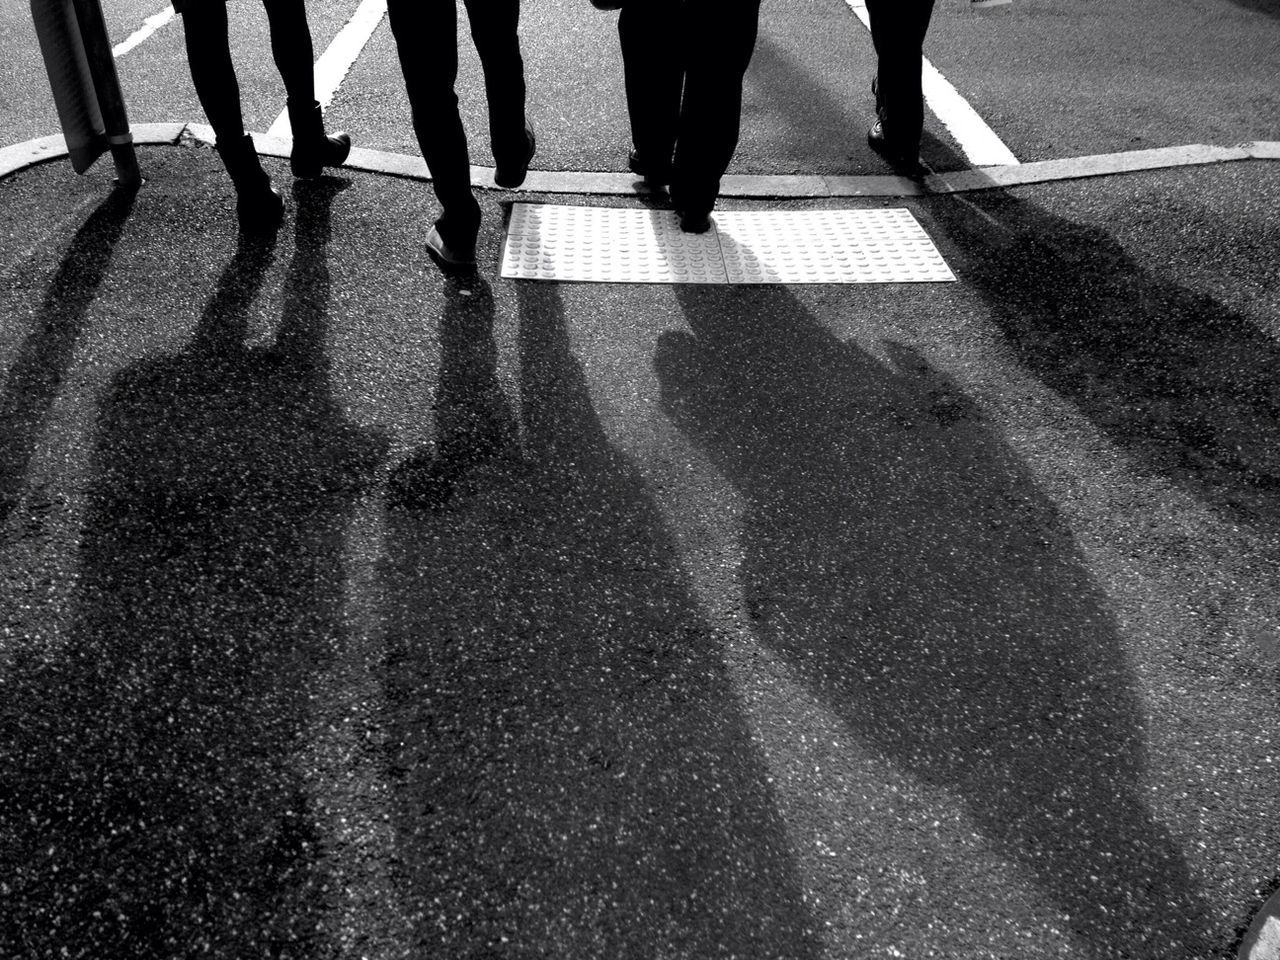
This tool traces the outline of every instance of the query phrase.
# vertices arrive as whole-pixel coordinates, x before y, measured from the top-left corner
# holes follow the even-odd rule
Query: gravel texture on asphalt
[[[959,284],[732,288],[514,283],[497,280],[502,197],[484,195],[479,276],[442,277],[421,248],[434,205],[426,184],[351,173],[293,186],[279,235],[237,241],[231,189],[207,148],[143,149],[147,185],[134,197],[108,196],[101,181],[46,164],[0,182],[0,370],[0,898],[0,957],[896,957],[1196,960],[1227,957],[1280,858],[1278,303],[1275,165],[1245,164],[906,202],[957,272]]]

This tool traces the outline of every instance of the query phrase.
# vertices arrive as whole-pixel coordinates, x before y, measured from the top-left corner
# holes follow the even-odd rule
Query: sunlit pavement
[[[147,183],[136,196],[111,196],[106,179],[44,164],[0,181],[9,227],[1,239],[3,690],[5,954],[67,955],[562,956],[1214,957],[1231,955],[1277,862],[1276,361],[1276,166],[1262,161],[935,197],[765,202],[764,207],[908,206],[956,274],[959,283],[724,287],[511,282],[496,277],[504,200],[540,197],[485,193],[479,277],[445,279],[420,246],[433,207],[426,184],[357,172],[291,187],[285,164],[268,161],[290,204],[278,237],[237,243],[230,190],[211,151],[194,145],[142,149]]]
[[[104,10],[147,184],[113,195],[106,160],[79,178],[58,158],[57,121],[24,4],[1,11],[0,150],[0,957],[370,957],[1110,958],[1276,960],[1280,514],[1280,248],[1275,9],[1261,0],[1195,0],[1183,5],[1022,0],[989,11],[939,0],[928,39],[925,177],[899,177],[865,145],[872,49],[856,1],[767,2],[714,241],[719,249],[837,252],[809,235],[783,245],[760,214],[807,212],[825,225],[908,214],[955,282],[724,285],[536,282],[501,279],[507,203],[596,204],[670,220],[668,205],[624,172],[628,137],[613,15],[567,0],[524,4],[522,34],[540,153],[523,191],[487,190],[487,144],[472,137],[484,218],[476,275],[443,277],[422,248],[434,209],[379,0],[309,2],[325,123],[353,134],[352,168],[295,185],[261,4],[229,5],[245,118],[289,207],[278,235],[238,239],[231,194],[184,71],[182,23],[145,0],[120,0]],[[478,63],[464,43],[459,86],[467,129],[485,129]]]

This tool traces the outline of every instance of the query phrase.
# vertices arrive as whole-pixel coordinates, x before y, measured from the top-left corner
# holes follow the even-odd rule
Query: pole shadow
[[[390,599],[386,685],[403,911],[418,918],[417,945],[425,957],[816,957],[820,951],[765,772],[722,662],[722,642],[697,611],[668,535],[636,469],[607,442],[571,348],[556,286],[519,283],[520,421],[497,382],[491,291],[480,279],[446,289],[435,450],[415,455],[397,470],[391,484],[386,580]]]
[[[1070,533],[1028,475],[954,383],[910,348],[889,343],[886,361],[836,339],[784,288],[690,288],[678,292],[694,335],[667,332],[659,340],[656,363],[664,405],[675,424],[710,457],[747,500],[741,576],[749,615],[761,640],[782,655],[857,737],[912,776],[943,788],[964,803],[976,826],[1057,900],[1072,932],[1095,958],[1164,958],[1208,955],[1198,893],[1174,839],[1151,816],[1142,797],[1143,729],[1140,710],[1107,602],[1077,558]]]
[[[68,370],[86,318],[135,203],[136,191],[125,189],[113,189],[76,232],[48,286],[30,329],[10,370],[0,402],[0,527],[19,501],[30,462],[49,411]]]
[[[936,223],[952,238],[956,272],[980,291],[1018,361],[1082,412],[1114,442],[1125,448],[1142,468],[1168,478],[1197,499],[1235,521],[1273,530],[1280,513],[1280,347],[1252,319],[1142,267],[1107,232],[1062,218],[999,190],[927,202]]]
[[[274,256],[275,237],[241,240],[183,352],[136,362],[116,375],[101,400],[68,644],[44,658],[21,658],[8,673],[0,734],[7,798],[0,808],[5,905],[0,954],[29,957],[317,956],[322,946],[318,929],[337,892],[327,882],[304,754],[310,699],[343,640],[341,542],[354,497],[367,486],[386,445],[345,420],[329,392],[323,354],[329,286],[325,244],[333,189],[323,185],[298,187],[296,244],[285,283],[285,314],[275,343],[263,349],[245,345],[246,313],[259,294]]]

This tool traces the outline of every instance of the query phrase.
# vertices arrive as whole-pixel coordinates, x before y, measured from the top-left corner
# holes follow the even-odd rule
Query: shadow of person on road
[[[749,615],[761,640],[782,655],[857,737],[911,776],[945,789],[965,804],[976,826],[1057,900],[1073,933],[1097,957],[1159,958],[1205,956],[1197,895],[1183,858],[1164,828],[1152,820],[1142,795],[1143,721],[1107,602],[1077,558],[1071,537],[1032,480],[953,383],[910,348],[888,343],[886,360],[835,339],[785,287],[689,288],[678,292],[693,334],[669,332],[659,339],[656,363],[664,405],[675,424],[710,457],[745,497],[743,586]]]
[[[327,888],[304,742],[314,692],[343,637],[341,543],[352,500],[370,482],[381,444],[345,420],[329,392],[323,358],[328,291],[325,243],[333,189],[323,185],[299,186],[296,246],[285,283],[286,312],[276,342],[265,349],[245,345],[246,312],[259,294],[272,261],[275,238],[242,239],[183,353],[140,360],[114,377],[100,404],[68,644],[40,659],[21,660],[8,675],[0,736],[6,794],[0,813],[6,889],[0,952],[9,957],[312,956],[320,947],[318,931],[334,889]]]
[[[414,456],[393,476],[388,524],[388,666],[385,681],[404,912],[418,917],[418,943],[425,955],[456,957],[815,957],[819,950],[764,769],[721,660],[721,642],[699,615],[660,517],[634,467],[608,443],[571,346],[556,286],[518,284],[522,432],[497,380],[493,299],[483,280],[445,288],[436,452]]]
[[[118,189],[111,192],[77,230],[48,286],[27,335],[9,372],[0,401],[0,527],[19,501],[32,455],[71,360],[88,311],[95,298],[136,200],[136,190]]]
[[[1095,423],[1113,441],[1127,448],[1143,468],[1163,474],[1208,506],[1228,514],[1233,521],[1273,528],[1280,513],[1280,347],[1251,319],[1202,294],[1160,276],[1140,264],[1106,231],[1068,220],[1002,191],[988,191],[926,202],[933,217],[952,242],[946,252],[962,281],[975,285],[991,306],[991,315],[1018,361]]]

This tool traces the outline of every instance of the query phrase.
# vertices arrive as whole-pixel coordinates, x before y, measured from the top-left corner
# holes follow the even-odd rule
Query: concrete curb
[[[1276,890],[1263,905],[1253,919],[1241,943],[1237,953],[1238,960],[1280,960],[1280,890]]]
[[[751,199],[833,199],[863,197],[903,197],[952,194],[1052,182],[1192,166],[1203,166],[1246,160],[1280,160],[1280,141],[1255,141],[1227,147],[1200,144],[932,173],[919,178],[890,175],[838,176],[804,175],[730,175],[723,179],[721,197]],[[577,171],[530,171],[521,192],[539,194],[637,196],[651,191],[629,173]],[[429,181],[429,171],[422,157],[355,148],[344,167],[353,170]],[[64,137],[55,134],[0,149],[0,180],[33,165],[67,156]],[[206,124],[176,123],[136,124],[132,129],[135,146],[154,146],[186,143],[213,144],[213,132]],[[287,160],[292,145],[288,139],[252,134],[260,154]],[[495,189],[492,167],[472,166],[472,184],[479,189]]]

